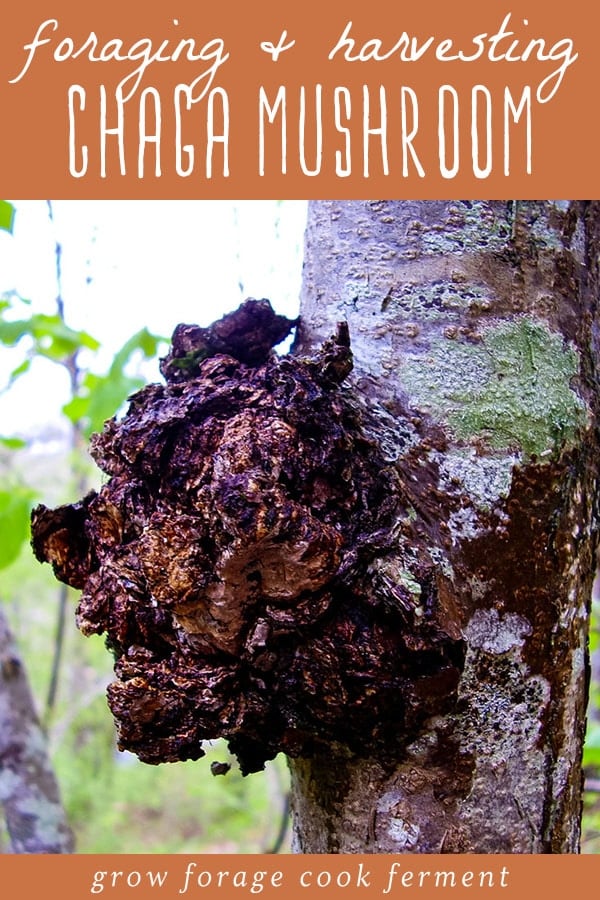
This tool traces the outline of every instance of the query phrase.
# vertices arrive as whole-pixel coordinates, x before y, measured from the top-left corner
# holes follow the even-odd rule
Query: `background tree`
[[[74,841],[61,800],[58,784],[47,749],[46,738],[39,721],[22,659],[16,647],[4,613],[0,607],[0,802],[3,808],[12,853],[65,853],[74,851]]]
[[[447,629],[459,628],[465,642],[464,664],[453,709],[430,719],[402,751],[383,758],[362,758],[338,746],[309,759],[291,759],[295,847],[305,852],[576,852],[581,801],[580,755],[584,731],[587,672],[586,643],[598,528],[598,389],[600,205],[596,201],[312,202],[309,211],[298,351],[311,351],[333,332],[339,319],[349,322],[354,360],[351,387],[379,417],[378,439],[397,468],[412,511],[414,544],[406,541],[399,521],[397,549],[380,575],[412,592],[413,614],[441,616]]]
[[[3,610],[0,605],[0,798],[13,852],[46,853],[72,852],[74,841],[61,801],[58,783],[48,754],[46,738],[39,721],[24,665],[15,643]],[[0,569],[6,568],[18,555],[22,544],[28,535],[29,506],[34,493],[23,484],[14,484],[0,491]],[[10,204],[0,200],[0,229],[12,231],[15,210]],[[21,442],[5,436],[1,442],[9,448],[19,447]],[[0,306],[1,314],[9,304],[5,300]]]
[[[60,791],[48,744],[51,721],[56,703],[67,619],[73,598],[67,587],[61,584],[58,592],[51,668],[43,713],[39,715],[30,685],[26,666],[3,609],[0,604],[0,800],[3,808],[12,852],[56,853],[74,851],[75,842],[60,796]],[[43,359],[67,371],[71,397],[63,409],[68,430],[68,474],[64,490],[79,493],[89,487],[90,467],[82,451],[91,431],[100,429],[105,419],[116,411],[130,393],[145,382],[128,368],[136,352],[147,359],[156,355],[161,339],[144,328],[132,336],[114,357],[106,374],[95,373],[80,361],[82,351],[97,353],[100,343],[88,333],[70,328],[66,321],[61,272],[62,246],[57,239],[54,246],[56,266],[55,312],[48,314],[32,311],[30,302],[12,291],[0,298],[0,346],[15,348],[19,354],[4,390],[9,390],[15,382],[29,373],[34,360]],[[22,546],[30,540],[30,510],[37,491],[7,464],[0,486],[0,570],[7,569],[19,556]],[[13,206],[3,200],[0,204],[0,228],[11,233],[15,216]],[[0,445],[10,454],[26,448],[28,442],[12,435],[0,436]],[[48,202],[49,219],[53,224],[53,206]],[[0,596],[0,603],[6,602],[6,596]]]

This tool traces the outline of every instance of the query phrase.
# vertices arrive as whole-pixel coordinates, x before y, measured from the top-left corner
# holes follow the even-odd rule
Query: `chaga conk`
[[[83,634],[105,633],[115,660],[115,680],[108,688],[108,702],[118,724],[119,745],[151,763],[200,758],[203,740],[225,738],[244,772],[256,771],[280,751],[297,757],[341,745],[358,754],[382,753],[415,734],[425,718],[443,710],[454,696],[462,662],[461,637],[440,622],[429,570],[415,558],[412,576],[420,590],[419,604],[405,576],[397,576],[393,553],[416,537],[399,476],[364,427],[366,412],[343,382],[352,366],[348,335],[344,327],[312,357],[277,356],[271,348],[296,324],[274,314],[268,301],[249,301],[208,329],[179,325],[170,352],[160,365],[167,384],[151,384],[134,395],[123,418],[107,421],[103,433],[92,438],[91,453],[109,481],[79,502],[53,510],[40,505],[33,513],[33,547],[38,560],[52,562],[57,578],[83,591],[76,618]]]

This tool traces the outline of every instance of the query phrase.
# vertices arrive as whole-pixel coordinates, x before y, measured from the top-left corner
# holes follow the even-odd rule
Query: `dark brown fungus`
[[[224,737],[245,772],[256,771],[279,752],[304,756],[333,743],[345,745],[354,753],[383,753],[414,736],[425,718],[443,710],[453,698],[462,664],[461,636],[439,614],[438,592],[426,563],[414,563],[411,577],[420,583],[427,602],[419,609],[398,572],[399,544],[412,540],[409,524],[399,538],[396,528],[404,501],[401,480],[363,429],[365,412],[342,383],[352,367],[347,327],[312,357],[276,356],[271,349],[296,323],[275,315],[267,301],[249,301],[208,329],[178,325],[170,352],[161,365],[166,385],[151,384],[133,396],[124,418],[107,422],[102,434],[92,437],[91,453],[109,481],[78,503],[52,510],[40,505],[33,513],[33,547],[38,560],[51,562],[58,578],[83,590],[76,615],[83,634],[104,633],[117,662],[107,698],[118,725],[120,746],[150,763],[200,758],[203,741]]]

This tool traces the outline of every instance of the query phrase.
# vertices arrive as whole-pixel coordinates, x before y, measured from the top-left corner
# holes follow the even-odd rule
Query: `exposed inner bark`
[[[186,325],[176,328],[171,352],[161,366],[167,385],[150,385],[134,396],[122,421],[111,420],[92,443],[92,455],[110,480],[78,503],[52,510],[39,506],[33,514],[33,546],[38,559],[51,562],[58,578],[84,590],[76,616],[83,633],[104,633],[115,656],[116,681],[109,687],[109,703],[118,723],[120,745],[152,763],[201,757],[203,740],[226,737],[244,772],[256,771],[280,751],[302,757],[339,745],[360,756],[376,754],[391,759],[417,735],[424,720],[452,708],[464,658],[463,640],[454,615],[451,585],[436,566],[429,550],[445,540],[438,524],[442,502],[450,515],[455,501],[436,490],[437,474],[410,445],[443,446],[443,436],[418,417],[405,416],[406,452],[402,475],[370,435],[377,427],[342,384],[352,365],[348,334],[344,327],[312,357],[277,357],[270,349],[295,324],[274,315],[266,301],[250,301],[208,330]]]

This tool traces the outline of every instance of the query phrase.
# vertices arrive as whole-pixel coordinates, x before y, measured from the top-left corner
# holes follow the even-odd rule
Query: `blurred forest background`
[[[270,298],[277,310],[291,317],[297,314],[306,205],[302,202],[108,201],[0,201],[0,602],[24,659],[79,853],[160,852],[210,853],[287,852],[289,847],[287,768],[281,757],[268,764],[263,773],[243,778],[225,746],[216,742],[201,761],[152,767],[116,749],[114,726],[104,695],[113,672],[102,637],[83,638],[74,627],[77,593],[56,583],[49,567],[37,564],[29,548],[29,513],[32,505],[72,502],[98,483],[99,475],[86,451],[89,435],[124,405],[128,395],[148,381],[158,380],[158,361],[177,322],[208,324],[249,296]],[[585,758],[586,783],[583,852],[600,853],[600,642],[597,598],[591,638],[593,672]],[[211,775],[211,762],[232,764],[225,777]],[[0,816],[0,852],[8,852],[8,840]]]

